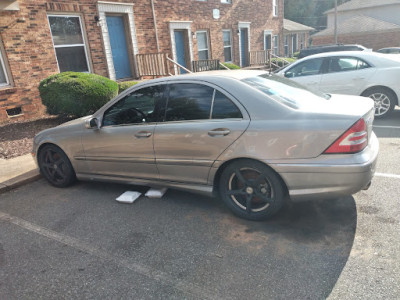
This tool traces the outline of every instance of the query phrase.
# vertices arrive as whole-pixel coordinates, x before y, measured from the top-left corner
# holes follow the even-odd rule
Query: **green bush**
[[[135,81],[126,81],[118,83],[119,89],[118,93],[121,93],[130,87],[137,84],[139,82]]]
[[[222,63],[223,65],[232,70],[239,69],[240,69],[240,67],[232,63]],[[221,65],[220,68],[220,69],[224,69]]]
[[[293,57],[295,58],[299,58],[298,57],[300,53],[299,51],[294,53],[293,52]]]
[[[274,64],[279,66],[277,67],[276,67],[273,65],[272,67],[274,70],[282,67],[287,65],[287,63],[282,60],[278,58],[272,58],[271,61]],[[290,63],[292,63],[296,61],[298,59],[285,57],[284,59]]]
[[[48,113],[52,115],[69,115],[79,117],[92,114],[111,99],[117,95],[118,91],[118,84],[110,79],[97,75],[88,73],[70,72],[65,72],[49,76],[40,82],[39,89],[40,95],[42,99],[42,103],[46,106]]]

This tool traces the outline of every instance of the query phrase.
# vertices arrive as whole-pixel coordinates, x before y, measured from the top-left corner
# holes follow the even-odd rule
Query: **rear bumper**
[[[375,172],[379,149],[379,143],[377,137],[372,132],[369,146],[360,153],[352,155],[321,155],[318,162],[314,164],[298,163],[270,164],[282,177],[287,186],[290,197],[294,202],[299,201],[326,198],[333,198],[356,193],[369,185],[373,177]]]

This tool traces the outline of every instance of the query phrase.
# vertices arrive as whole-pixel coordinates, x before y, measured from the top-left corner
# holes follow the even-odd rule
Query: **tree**
[[[326,28],[326,17],[323,12],[335,7],[335,0],[285,0],[284,9],[285,14],[285,18],[305,25],[313,27],[318,30],[322,30]],[[351,0],[337,0],[338,6]]]

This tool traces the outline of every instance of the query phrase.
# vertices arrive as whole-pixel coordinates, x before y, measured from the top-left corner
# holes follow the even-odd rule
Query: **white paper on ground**
[[[159,189],[151,188],[146,192],[145,196],[151,198],[161,198],[166,193],[167,189],[168,188],[163,188]]]
[[[124,203],[132,203],[138,198],[142,195],[141,194],[140,192],[131,191],[127,191],[122,194],[117,198],[115,199],[119,202]]]

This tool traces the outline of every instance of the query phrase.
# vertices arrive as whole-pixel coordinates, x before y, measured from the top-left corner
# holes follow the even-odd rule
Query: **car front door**
[[[316,58],[314,59],[309,59],[299,63],[290,68],[285,72],[284,76],[291,79],[296,81],[303,85],[315,90],[320,90],[320,87],[319,87],[322,76],[322,72],[324,64],[324,58]]]
[[[328,65],[327,72],[322,75],[320,86],[321,91],[328,93],[340,94],[359,95],[366,89],[370,77],[376,72],[376,68],[371,67],[368,63],[356,57],[341,56],[330,57]]]
[[[206,184],[210,168],[219,155],[227,148],[245,131],[249,124],[249,118],[245,110],[227,92],[210,85],[194,83],[174,83],[169,85],[169,92],[164,121],[157,124],[154,136],[154,146],[157,165],[161,180],[166,180],[174,182],[182,182],[200,184]]]
[[[88,173],[99,176],[109,176],[124,179],[130,178],[147,179],[158,178],[158,173],[155,161],[153,146],[154,131],[157,119],[158,105],[163,97],[164,85],[146,87],[135,91],[116,102],[105,111],[102,117],[102,123],[100,129],[88,129],[81,138],[85,153],[85,158],[89,166]]]

